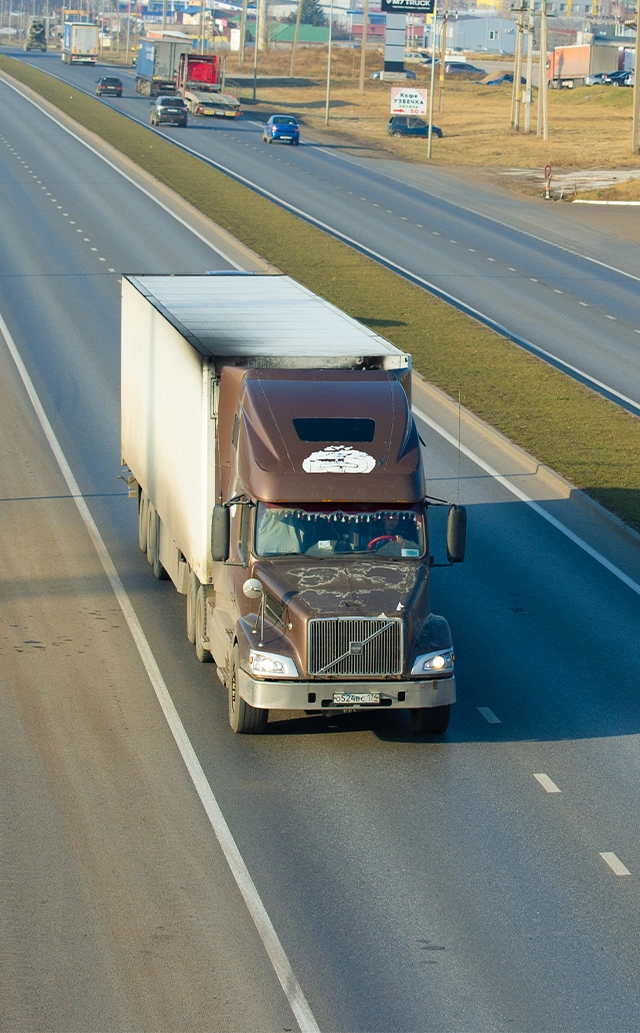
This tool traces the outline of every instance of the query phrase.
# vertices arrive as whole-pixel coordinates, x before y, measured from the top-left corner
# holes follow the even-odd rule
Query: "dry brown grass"
[[[638,156],[631,153],[632,90],[601,87],[549,92],[549,139],[546,143],[536,137],[537,90],[533,92],[532,133],[516,132],[510,127],[511,87],[507,85],[492,87],[446,78],[441,112],[436,98],[434,123],[444,129],[444,140],[434,140],[434,163],[445,166],[541,168],[549,162],[556,170],[630,168],[640,167]],[[371,70],[382,68],[382,52],[367,54],[367,76],[364,95],[359,94],[359,51],[337,48],[333,49],[330,132],[343,134],[361,144],[382,148],[409,161],[427,161],[425,140],[392,140],[385,134],[390,105],[390,84],[368,79]],[[326,48],[300,48],[296,62],[296,84],[287,83],[291,51],[281,48],[259,56],[259,73],[284,77],[275,85],[263,82],[258,89],[258,109],[266,113],[278,109],[293,112],[312,130],[325,130]],[[415,86],[429,88],[429,71],[414,64],[418,77]],[[246,109],[251,109],[251,92],[244,85],[239,91]],[[238,66],[235,55],[228,57],[227,73],[232,80]],[[240,71],[249,75],[252,69],[248,60]]]

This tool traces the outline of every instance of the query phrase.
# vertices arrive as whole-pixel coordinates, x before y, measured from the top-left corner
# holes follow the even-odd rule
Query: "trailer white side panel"
[[[202,583],[209,581],[209,522],[214,500],[215,452],[215,421],[210,417],[211,407],[208,364],[167,320],[134,288],[124,280],[122,302],[122,372],[121,377],[122,433],[122,457],[159,514],[164,530],[173,538]]]

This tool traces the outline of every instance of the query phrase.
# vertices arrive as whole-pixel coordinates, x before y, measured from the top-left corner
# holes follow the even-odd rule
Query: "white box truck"
[[[286,276],[239,274],[123,276],[122,284],[121,448],[131,496],[138,501],[138,541],[158,578],[169,577],[186,599],[186,631],[200,661],[214,661],[228,692],[230,723],[235,732],[256,733],[264,730],[270,711],[351,711],[366,708],[409,709],[415,732],[444,733],[455,696],[454,660],[448,623],[430,611],[429,590],[434,561],[429,542],[422,452],[410,405],[411,357]],[[463,507],[450,507],[446,565],[463,559],[466,517]]]
[[[63,62],[70,64],[96,64],[98,53],[98,25],[84,22],[68,22],[64,23],[62,58]]]

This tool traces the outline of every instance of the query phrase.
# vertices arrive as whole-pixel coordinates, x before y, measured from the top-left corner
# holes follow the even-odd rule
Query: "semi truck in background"
[[[177,76],[181,55],[192,52],[192,42],[187,39],[165,38],[161,39],[143,39],[140,44],[136,66],[135,91],[148,96],[157,96],[163,94],[175,94],[177,90]]]
[[[24,47],[25,51],[39,50],[43,52],[47,52],[47,46],[45,22],[41,19],[33,18],[30,23]]]
[[[411,410],[411,357],[285,275],[231,274],[124,276],[122,280],[121,393],[121,453],[131,496],[138,501],[138,541],[157,578],[169,578],[186,599],[186,631],[200,662],[213,661],[227,690],[230,725],[236,733],[262,733],[272,711],[325,712],[409,709],[415,733],[444,733],[456,694],[452,640],[447,620],[431,612],[430,587],[432,568],[459,562],[465,557],[466,511],[457,505],[449,507],[446,563],[435,563],[428,531],[428,511],[438,500],[427,499],[420,440]]]
[[[191,114],[198,115],[233,118],[241,114],[240,103],[235,96],[222,92],[222,77],[221,60],[218,55],[203,55],[192,53],[182,53],[180,57],[176,82],[178,91],[183,97]]]
[[[85,22],[65,22],[63,32],[63,38],[62,61],[69,64],[96,64],[98,53],[98,25]]]
[[[570,88],[582,86],[586,77],[597,73],[614,71],[618,69],[619,51],[617,47],[612,46],[585,44],[556,47],[551,53],[549,60],[548,83],[553,88]]]

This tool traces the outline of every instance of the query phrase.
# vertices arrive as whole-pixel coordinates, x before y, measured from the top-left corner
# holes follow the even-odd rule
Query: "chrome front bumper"
[[[254,679],[240,668],[237,673],[240,696],[249,704],[259,709],[280,710],[293,710],[360,709],[364,710],[428,708],[451,704],[456,701],[455,677],[427,680],[413,680],[401,682],[377,681],[333,681],[329,682],[307,681],[266,681]],[[357,704],[341,705],[333,703],[333,692],[349,693],[380,692],[380,704]]]

